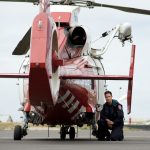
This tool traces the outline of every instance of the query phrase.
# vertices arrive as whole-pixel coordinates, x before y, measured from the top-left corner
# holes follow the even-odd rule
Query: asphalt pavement
[[[59,130],[50,130],[49,134],[49,138],[47,130],[33,130],[29,131],[27,136],[25,137],[20,141],[14,141],[13,138],[13,131],[11,130],[7,130],[5,131],[0,131],[0,150],[85,150],[114,150],[150,150],[150,131],[148,130],[126,130],[124,133],[125,137],[124,141],[97,141],[96,137],[90,136],[90,131],[88,130],[79,130],[78,135],[74,141],[70,141],[68,136],[65,141],[61,141],[59,137]]]

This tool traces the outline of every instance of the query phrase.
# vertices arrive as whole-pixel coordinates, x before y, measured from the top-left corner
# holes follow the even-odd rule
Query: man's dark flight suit
[[[99,140],[108,140],[117,141],[115,140],[119,141],[123,140],[124,136],[123,135],[124,117],[124,115],[123,111],[122,106],[118,101],[114,100],[112,100],[112,104],[111,105],[107,104],[107,101],[103,106],[103,108],[100,114],[100,120],[98,122],[98,134],[97,136]],[[107,124],[106,119],[108,119],[114,122],[113,126],[112,124],[112,129],[109,128]],[[110,134],[109,129],[113,131]]]

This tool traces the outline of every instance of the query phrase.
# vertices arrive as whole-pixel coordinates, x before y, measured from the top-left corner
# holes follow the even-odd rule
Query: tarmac
[[[14,141],[13,138],[13,131],[11,130],[1,130],[0,133],[0,150],[81,150],[101,150],[135,150],[133,149],[140,150],[149,150],[150,148],[150,130],[145,130],[141,129],[141,130],[137,129],[125,130],[124,133],[124,137],[125,135],[124,141],[97,141],[96,137],[90,136],[90,130],[79,130],[78,135],[76,135],[76,139],[72,141],[67,137],[65,141],[60,140],[59,136],[59,130],[57,129],[53,129],[55,130],[50,130],[48,138],[48,131],[46,130],[31,130],[29,131],[27,136],[25,137],[20,141]]]

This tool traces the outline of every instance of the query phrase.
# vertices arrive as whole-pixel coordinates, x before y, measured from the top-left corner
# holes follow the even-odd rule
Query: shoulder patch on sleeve
[[[122,110],[122,107],[119,103],[118,108],[120,110]]]
[[[112,101],[112,105],[116,107],[118,105],[118,101],[114,99]]]

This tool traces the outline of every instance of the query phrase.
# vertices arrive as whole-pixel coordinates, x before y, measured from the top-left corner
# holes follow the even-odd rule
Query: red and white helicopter
[[[35,5],[39,5],[40,10],[33,22],[32,26],[18,44],[12,54],[15,55],[26,55],[26,58],[21,65],[20,73],[12,74],[0,73],[0,78],[22,78],[23,86],[22,110],[24,115],[24,122],[23,126],[17,125],[14,130],[14,140],[20,140],[27,134],[28,122],[36,125],[45,124],[53,126],[54,125],[60,125],[60,138],[64,140],[66,138],[66,134],[69,134],[70,139],[75,139],[75,130],[74,125],[81,127],[85,124],[92,125],[93,130],[96,130],[96,123],[99,117],[99,112],[105,101],[103,93],[106,89],[106,80],[129,80],[128,86],[127,101],[128,114],[131,112],[131,103],[134,67],[135,45],[132,45],[130,70],[129,71],[129,75],[105,75],[104,67],[101,61],[102,55],[106,52],[114,37],[117,37],[123,45],[127,41],[132,41],[131,28],[130,23],[119,24],[110,31],[102,33],[102,37],[109,36],[109,39],[106,44],[102,49],[95,49],[91,48],[91,40],[88,31],[85,27],[78,25],[78,15],[81,7],[93,8],[96,7],[106,7],[116,9],[127,12],[150,15],[150,11],[146,10],[98,3],[90,0],[89,1],[83,0],[0,0],[1,1],[24,2],[30,2]]]

